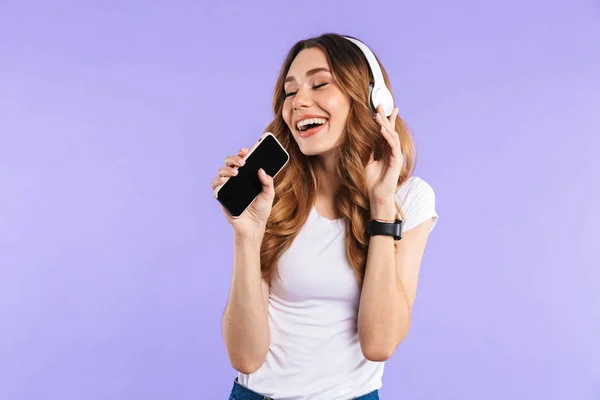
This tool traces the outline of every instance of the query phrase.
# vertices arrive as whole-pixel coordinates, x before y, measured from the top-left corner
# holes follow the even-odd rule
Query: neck
[[[336,170],[337,156],[331,152],[330,153],[319,156],[319,160],[317,174],[320,182],[318,195],[327,197],[333,199],[339,187],[339,181],[336,177],[335,170]]]

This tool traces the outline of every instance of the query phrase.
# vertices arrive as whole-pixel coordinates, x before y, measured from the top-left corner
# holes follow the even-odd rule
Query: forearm
[[[407,333],[410,320],[410,306],[397,269],[394,242],[394,237],[378,235],[370,237],[364,280],[361,295],[358,317],[358,330],[361,346],[366,357],[375,361],[383,361],[390,357],[397,346]],[[396,214],[395,207],[392,205],[372,206],[372,218],[377,219],[393,220]]]
[[[262,238],[242,238],[234,236],[234,258],[233,273],[229,300],[223,316],[223,323],[222,327],[225,343],[232,366],[237,370],[244,373],[250,373],[259,368],[264,361],[270,344],[267,303],[263,289],[260,265],[260,247]]]

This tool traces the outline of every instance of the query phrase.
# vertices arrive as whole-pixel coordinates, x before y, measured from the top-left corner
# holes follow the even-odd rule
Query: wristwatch
[[[395,240],[401,240],[402,236],[402,220],[397,219],[393,222],[385,222],[377,220],[369,220],[367,227],[367,234],[370,236],[380,235],[393,236]]]

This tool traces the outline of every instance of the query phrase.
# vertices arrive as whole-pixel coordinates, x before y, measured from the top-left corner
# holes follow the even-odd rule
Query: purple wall
[[[299,39],[329,31],[358,36],[379,55],[390,75],[401,115],[410,123],[419,149],[418,174],[435,188],[440,221],[430,239],[423,265],[412,331],[386,367],[382,399],[600,399],[600,257],[598,252],[600,217],[600,12],[599,3],[572,1],[506,1],[491,5],[480,1],[374,2],[372,6],[310,1],[203,5],[203,1],[137,1],[88,5],[42,2],[2,2],[0,15],[0,399],[226,399],[234,376],[221,339],[220,318],[227,299],[232,259],[231,232],[208,186],[225,156],[252,144],[269,122],[273,83],[287,50]]]

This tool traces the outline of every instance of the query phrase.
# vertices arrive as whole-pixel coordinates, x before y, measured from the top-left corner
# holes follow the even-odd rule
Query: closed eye
[[[313,87],[313,89],[318,89],[327,85],[329,83],[324,83]],[[296,94],[296,92],[292,92],[285,94],[286,97],[290,97],[292,95]]]

